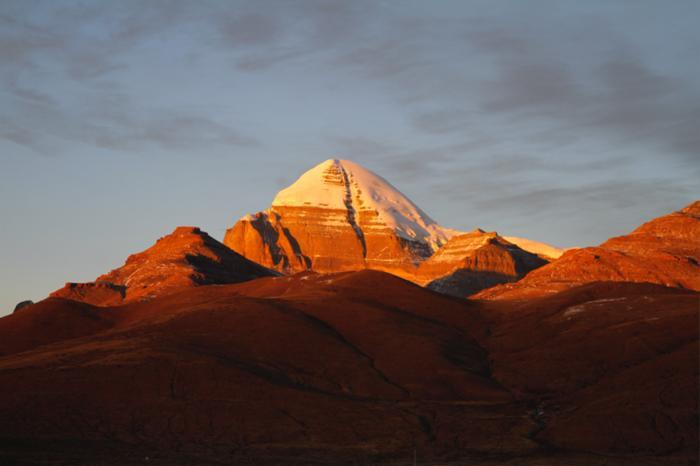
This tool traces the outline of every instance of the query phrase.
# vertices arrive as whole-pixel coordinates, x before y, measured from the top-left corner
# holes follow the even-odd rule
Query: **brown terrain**
[[[231,464],[410,464],[415,450],[418,463],[449,464],[557,464],[694,464],[697,460],[698,292],[646,284],[596,282],[526,302],[460,300],[444,296],[379,271],[365,271],[323,275],[308,273],[287,277],[265,278],[239,284],[203,286],[142,302],[103,308],[52,297],[0,320],[0,464],[51,464],[59,457],[63,464],[144,464],[201,464],[212,462]]]
[[[695,290],[700,290],[700,200],[676,212],[651,220],[627,235],[610,239],[599,246],[570,250],[552,263],[528,274],[526,278],[516,283],[503,285],[483,291],[477,297],[487,299],[516,299],[556,292],[580,284],[595,281],[619,281],[652,283]]]
[[[488,311],[491,334],[484,342],[492,361],[493,377],[510,390],[518,398],[539,400],[535,414],[544,428],[536,435],[540,441],[559,448],[590,451],[602,454],[637,455],[669,453],[691,447],[698,453],[698,312],[700,308],[700,296],[697,292],[648,284],[613,282],[595,282],[524,302],[493,301],[482,303]]]
[[[182,227],[91,284],[70,286],[35,304],[26,303],[0,322],[0,464],[324,464],[623,465],[698,465],[698,314],[700,307],[698,280],[700,202],[652,221],[629,234],[583,252],[603,259],[575,261],[576,250],[516,281],[480,292],[477,299],[454,298],[381,271],[367,270],[321,274],[309,271],[283,277],[238,255],[196,228]],[[504,281],[515,281],[542,260],[492,233],[477,231],[454,238],[423,263],[425,276],[458,274],[463,269],[505,274]],[[440,255],[459,257],[456,268],[442,267]]]
[[[212,284],[236,283],[256,278],[275,275],[274,272],[241,256],[196,227],[181,226],[177,228],[170,234],[159,239],[154,245],[142,252],[129,256],[123,266],[99,277],[94,282],[84,283],[68,283],[62,288],[52,293],[51,297],[64,298],[99,305],[110,306],[140,300],[145,300],[190,287]]]
[[[167,460],[173,457],[199,461],[258,462],[367,462],[410,458],[415,448],[422,461],[459,456],[520,455],[538,451],[539,445],[528,436],[538,429],[527,402],[518,400],[490,376],[488,356],[475,337],[486,330],[474,304],[445,297],[383,273],[370,271],[329,275],[310,274],[257,280],[239,285],[215,285],[193,288],[149,301],[104,308],[53,297],[0,320],[0,382],[4,395],[0,401],[1,463],[29,455],[36,463],[67,451],[78,461],[128,460],[131,453]]]

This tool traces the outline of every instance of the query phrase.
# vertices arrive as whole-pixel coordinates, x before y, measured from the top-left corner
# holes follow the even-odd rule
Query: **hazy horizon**
[[[267,208],[277,192],[313,166],[328,158],[348,158],[384,177],[443,226],[464,230],[483,228],[565,247],[594,245],[700,198],[700,78],[699,2],[545,1],[332,2],[328,1],[183,2],[5,1],[0,4],[0,124],[2,245],[0,316],[11,312],[17,301],[39,300],[68,281],[91,281],[180,225],[196,225],[219,240],[240,216]]]

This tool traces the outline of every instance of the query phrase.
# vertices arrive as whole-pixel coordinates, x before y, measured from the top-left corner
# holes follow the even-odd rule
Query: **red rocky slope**
[[[700,291],[700,201],[696,201],[683,209],[647,222],[629,234],[611,239],[596,247],[583,248],[565,252],[563,256],[554,262],[533,272],[518,283],[498,286],[480,293],[478,297],[488,299],[514,299],[540,295],[557,291],[579,284],[597,281],[645,282]]]
[[[473,302],[446,297],[380,272],[366,271],[326,275],[308,274],[260,279],[239,284],[203,286],[113,308],[100,308],[54,297],[0,320],[0,463],[62,461],[69,464],[142,464],[194,464],[208,462],[267,464],[412,463],[414,450],[418,462],[489,464],[511,460],[523,465],[592,464],[693,464],[697,459],[697,293],[649,285],[614,283],[592,284],[517,305],[508,301]]]
[[[104,327],[83,325],[85,304],[50,298],[33,309],[0,320],[0,341],[15,331],[23,341],[7,348],[0,360],[0,460],[6,464],[40,455],[55,459],[76,456],[75,462],[128,461],[131,454],[158,460],[267,464],[290,463],[364,463],[411,459],[415,448],[418,461],[492,454],[521,455],[538,449],[526,436],[536,428],[525,403],[513,401],[511,394],[490,378],[487,355],[471,334],[485,331],[472,303],[447,298],[381,272],[366,271],[342,274],[271,278],[235,285],[215,285],[192,288],[145,302],[135,302],[98,312],[109,315]],[[83,331],[47,341],[41,326],[58,308],[73,306],[77,312],[55,313],[65,324]],[[27,317],[19,328],[18,317]]]
[[[237,254],[196,227],[178,227],[172,233],[161,238],[152,246],[144,251],[130,256],[123,266],[99,277],[94,282],[84,283],[67,283],[65,287],[52,293],[52,297],[66,298],[98,305],[114,305],[156,297],[186,288],[208,284],[234,283],[275,274],[271,271]]]
[[[548,263],[545,259],[523,250],[493,232],[487,233],[480,229],[469,233],[454,236],[432,256],[420,264],[416,270],[406,275],[406,278],[436,291],[451,295],[465,297],[483,289],[502,283],[517,281],[531,271]]]

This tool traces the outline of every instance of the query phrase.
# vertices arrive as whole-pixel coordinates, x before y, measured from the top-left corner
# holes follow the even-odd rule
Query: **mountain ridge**
[[[453,257],[453,265],[443,265],[443,275],[428,275],[428,269],[437,272],[439,268],[422,265],[439,255],[453,238],[467,233],[441,226],[384,178],[351,161],[342,159],[328,159],[305,172],[293,183],[275,196],[269,209],[242,217],[225,235],[224,244],[251,260],[286,274],[310,270],[322,273],[328,273],[369,268],[393,273],[416,283],[426,284],[440,278],[458,267],[469,268],[463,257]],[[521,265],[528,264],[530,268],[514,273],[510,270],[500,270],[496,263],[510,263],[515,255],[524,257],[528,252],[509,242],[513,247],[501,244],[500,252],[509,258],[491,260],[492,266],[474,266],[471,274],[462,274],[460,280],[470,282],[464,286],[449,286],[453,293],[464,296],[467,291],[478,291],[484,286],[519,279],[532,268],[542,265],[544,261],[519,261]],[[542,243],[516,238],[515,241],[533,249],[545,261],[552,260],[560,250]],[[488,273],[488,280],[481,279]]]
[[[179,226],[171,233],[158,239],[152,246],[141,252],[130,255],[122,266],[100,276],[94,282],[80,283],[68,283],[62,288],[51,293],[51,297],[67,298],[92,304],[107,306],[149,299],[185,288],[209,284],[234,283],[254,278],[274,275],[274,272],[239,255],[222,244],[197,227]]]
[[[476,297],[486,299],[518,299],[556,292],[583,283],[597,281],[622,281],[651,283],[700,291],[700,201],[695,201],[678,211],[649,220],[628,234],[608,239],[598,246],[582,248],[567,251],[557,260],[533,272],[517,283],[501,285],[481,292]]]

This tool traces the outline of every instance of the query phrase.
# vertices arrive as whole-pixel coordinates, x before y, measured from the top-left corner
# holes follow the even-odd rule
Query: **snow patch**
[[[548,244],[524,238],[512,236],[505,236],[504,239],[526,251],[535,254],[545,256],[552,259],[558,259],[565,251],[565,250]]]

